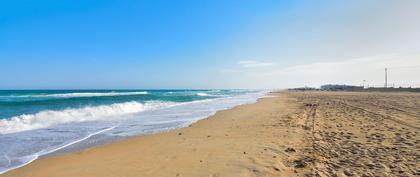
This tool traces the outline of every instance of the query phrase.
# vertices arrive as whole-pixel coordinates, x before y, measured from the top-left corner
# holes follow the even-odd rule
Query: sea
[[[229,109],[238,105],[253,103],[259,98],[264,96],[268,91],[264,90],[243,90],[238,90],[0,90],[0,174],[26,165],[40,157],[54,153],[78,150],[128,137],[156,133],[170,130],[187,126],[199,120],[215,114],[219,110]]]

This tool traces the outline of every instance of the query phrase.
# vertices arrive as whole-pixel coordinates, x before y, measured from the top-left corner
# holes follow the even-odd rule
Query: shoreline
[[[374,93],[340,92],[282,92],[271,93],[271,96],[258,99],[256,103],[240,105],[230,109],[219,111],[214,115],[200,120],[187,127],[149,135],[133,137],[72,153],[41,158],[25,166],[0,175],[9,177],[18,176],[66,177],[77,176],[101,177],[122,176],[212,176],[312,176],[317,175],[359,176],[416,175],[418,166],[416,162],[416,149],[419,138],[420,94],[412,93]]]
[[[276,98],[275,94],[279,94],[276,92],[274,93],[268,93],[261,97],[256,100],[255,102],[242,104],[229,109],[221,110],[217,111],[213,114],[207,117],[194,122],[186,127],[176,128],[166,131],[148,134],[128,137],[116,140],[109,143],[101,144],[83,149],[61,153],[56,153],[57,151],[50,154],[42,155],[32,162],[26,165],[9,171],[0,175],[1,176],[10,176],[8,175],[14,176],[15,173],[21,173],[19,172],[28,173],[32,173],[32,166],[38,166],[39,163],[44,163],[44,161],[48,161],[53,160],[59,158],[67,158],[67,156],[78,156],[87,152],[96,151],[96,149],[108,148],[110,146],[117,146],[120,144],[124,144],[132,141],[136,141],[144,139],[148,139],[162,136],[166,136],[169,134],[175,134],[178,136],[183,136],[178,134],[181,131],[186,131],[186,129],[192,128],[199,124],[204,124],[202,123],[213,119],[219,115],[229,111],[239,109],[245,106],[251,106],[260,102],[267,99],[271,99]]]
[[[266,92],[258,98],[251,102],[246,102],[232,107],[219,110],[202,118],[195,120],[180,127],[176,127],[170,128],[166,130],[161,130],[154,132],[147,132],[143,134],[129,136],[123,137],[116,137],[111,140],[103,140],[89,145],[85,144],[79,144],[82,142],[90,138],[109,130],[115,128],[113,127],[107,128],[89,135],[83,138],[67,144],[52,150],[49,152],[42,154],[31,160],[26,163],[22,164],[19,166],[10,169],[0,174],[1,177],[2,175],[26,166],[36,161],[49,158],[54,157],[70,154],[80,153],[85,151],[99,147],[121,142],[128,139],[141,137],[148,136],[152,136],[158,134],[165,133],[178,130],[179,129],[183,129],[188,127],[202,120],[210,118],[219,112],[229,110],[239,106],[253,104],[266,97],[269,97],[269,92]]]
[[[70,147],[76,145],[80,142],[88,139],[99,134],[114,128],[115,127],[108,128],[92,134],[86,137],[76,141],[68,144],[61,148],[53,152],[39,156],[36,160],[51,157],[63,155],[70,153],[76,153],[80,152],[94,148],[110,144],[117,143],[120,141],[123,141],[127,139],[146,136],[149,136],[157,134],[164,133],[172,131],[177,131],[175,130],[186,128],[202,120],[208,119],[215,115],[217,113],[221,111],[224,111],[236,108],[236,107],[244,105],[254,104],[260,100],[261,99],[271,97],[268,92],[266,94],[255,100],[255,102],[241,104],[230,108],[219,110],[214,113],[210,115],[195,121],[193,121],[184,126],[180,127],[176,127],[165,130],[164,131],[150,132],[143,134],[136,135],[123,137],[114,138],[113,140],[100,142],[96,143],[92,145],[86,145],[81,147],[86,147],[84,148],[79,147],[73,148]],[[69,149],[65,149],[69,147],[71,148]],[[19,167],[18,167],[14,169],[21,168]],[[24,164],[22,167],[25,166]]]

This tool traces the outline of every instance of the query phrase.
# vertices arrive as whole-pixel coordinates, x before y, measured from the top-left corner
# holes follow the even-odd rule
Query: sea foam
[[[36,98],[51,97],[64,98],[83,97],[93,97],[112,96],[120,96],[139,95],[145,95],[149,93],[146,91],[141,91],[139,92],[89,92],[71,93],[51,94],[44,94],[24,95],[19,95],[1,96],[2,97],[6,97],[25,98]]]
[[[202,92],[195,94],[198,96],[209,96],[209,94],[205,93],[200,93]]]
[[[133,95],[144,95],[149,93],[145,91],[141,91],[143,92],[109,92],[103,93],[99,92],[97,93],[73,93],[59,94],[55,94],[43,95],[41,96],[50,97],[87,97],[104,96],[116,96]]]
[[[34,114],[26,114],[18,116],[13,117],[8,119],[0,119],[0,134],[5,134],[18,132],[48,127],[54,125],[73,122],[78,122],[91,121],[113,119],[117,116],[122,115],[136,113],[144,111],[156,109],[158,108],[171,106],[175,104],[171,102],[160,102],[156,101],[152,102],[142,103],[131,101],[130,102],[118,103],[108,105],[94,106],[89,106],[81,108],[70,108],[58,111],[47,110]]]

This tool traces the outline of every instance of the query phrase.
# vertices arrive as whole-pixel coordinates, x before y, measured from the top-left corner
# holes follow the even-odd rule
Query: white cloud
[[[247,70],[243,68],[242,70],[224,74],[230,74],[242,82],[242,87],[275,88],[285,88],[307,86],[317,87],[324,84],[343,84],[362,85],[364,79],[369,86],[384,86],[384,68],[388,68],[388,84],[398,86],[409,87],[407,86],[420,87],[420,55],[413,55],[409,56],[401,55],[382,55],[380,56],[375,56],[328,62],[320,62],[284,67],[271,67],[260,70]]]
[[[246,60],[244,61],[240,61],[236,64],[238,64],[243,67],[245,68],[249,68],[264,67],[275,65],[273,63],[269,62],[263,62],[251,60]]]
[[[360,58],[334,62],[321,62],[303,65],[293,66],[271,71],[266,74],[272,77],[285,78],[287,77],[290,82],[298,83],[303,85],[318,86],[329,83],[349,84],[360,85],[362,84],[365,79],[370,86],[383,86],[384,82],[384,69],[388,67],[388,81],[389,85],[395,84],[397,86],[415,86],[419,87],[420,85],[420,60],[420,56],[407,56],[389,55],[387,56],[377,56]]]

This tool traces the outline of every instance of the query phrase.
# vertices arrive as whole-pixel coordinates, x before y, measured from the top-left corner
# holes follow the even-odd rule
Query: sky
[[[357,0],[347,1],[325,0],[314,1],[310,0],[285,1],[279,0],[76,0],[1,0],[0,5],[0,89],[172,89],[255,88],[260,89],[285,88],[307,86],[317,87],[328,83],[379,86],[384,86],[384,68],[388,68],[388,85],[420,87],[420,0]]]

